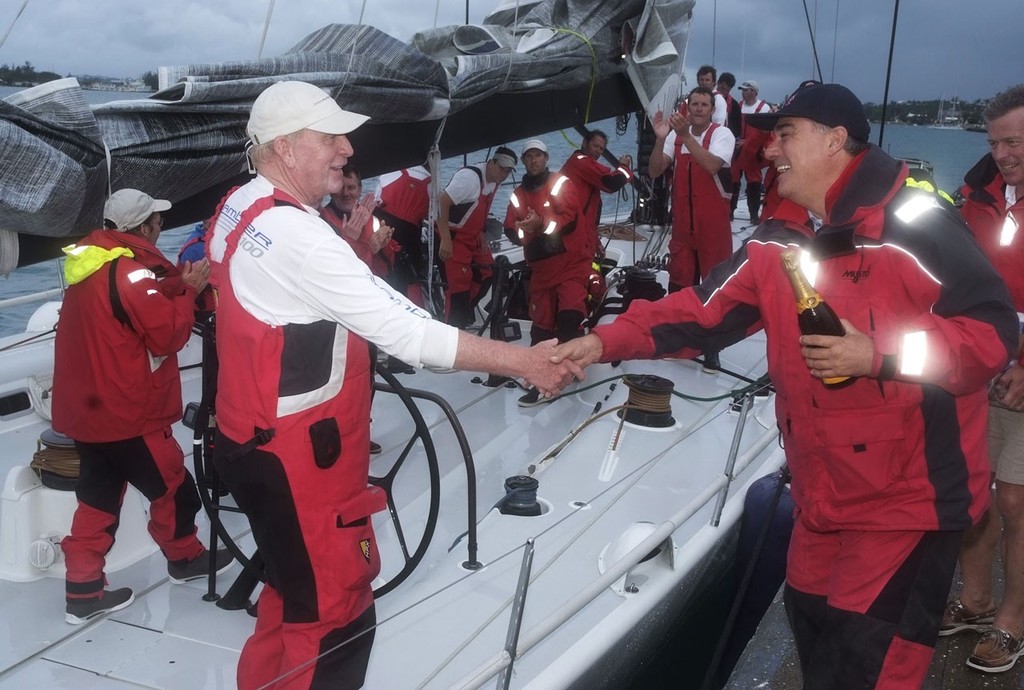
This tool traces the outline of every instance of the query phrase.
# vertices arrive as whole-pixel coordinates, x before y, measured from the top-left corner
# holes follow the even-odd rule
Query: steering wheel
[[[377,391],[395,393],[404,405],[414,424],[414,432],[389,470],[382,476],[370,475],[368,482],[385,490],[391,523],[396,532],[405,562],[401,570],[384,584],[374,590],[375,599],[383,596],[397,587],[409,576],[422,560],[434,534],[439,514],[440,500],[440,472],[436,452],[429,429],[411,395],[387,368],[378,365],[377,373],[387,382],[387,386],[379,383],[373,384]],[[417,445],[421,443],[426,459],[429,477],[429,506],[425,525],[419,541],[410,553],[392,491],[396,477]]]

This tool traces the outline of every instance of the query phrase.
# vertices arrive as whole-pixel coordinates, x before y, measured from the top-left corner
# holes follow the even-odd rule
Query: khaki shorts
[[[1024,485],[1024,412],[1018,412],[990,404],[989,409],[988,433],[990,461],[997,480],[1016,485]]]

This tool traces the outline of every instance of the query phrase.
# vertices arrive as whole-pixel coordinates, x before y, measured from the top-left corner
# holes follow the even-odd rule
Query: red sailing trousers
[[[129,482],[151,501],[148,531],[169,561],[193,559],[205,550],[196,535],[195,516],[201,506],[194,480],[185,470],[182,450],[172,434],[170,426],[141,436],[115,442],[95,443],[75,442],[81,459],[80,475],[76,489],[78,503],[70,533],[61,543],[67,565],[66,586],[68,600],[98,597],[105,584],[105,557],[113,545],[123,498]]]

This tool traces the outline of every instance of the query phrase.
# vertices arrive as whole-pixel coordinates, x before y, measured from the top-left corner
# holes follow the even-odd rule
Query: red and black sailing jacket
[[[815,530],[959,530],[967,527],[987,508],[989,479],[986,435],[987,383],[1016,350],[1017,320],[1005,285],[954,211],[926,191],[905,186],[906,166],[873,146],[853,160],[827,194],[825,223],[816,233],[806,211],[785,199],[772,219],[762,224],[731,259],[715,267],[706,281],[656,302],[638,301],[613,323],[596,329],[604,344],[603,361],[635,357],[693,357],[703,348],[722,349],[763,327],[767,337],[768,372],[777,391],[776,413],[792,477],[793,497],[807,524]],[[795,247],[804,249],[816,268],[811,282],[840,316],[873,339],[876,355],[872,372],[842,389],[830,389],[811,375],[801,354],[794,294],[779,260],[782,250]]]

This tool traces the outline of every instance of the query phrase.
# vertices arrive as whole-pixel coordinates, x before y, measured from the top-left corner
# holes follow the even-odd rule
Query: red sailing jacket
[[[69,283],[60,313],[55,344],[54,382],[52,414],[54,429],[78,441],[100,443],[129,439],[166,427],[182,417],[180,380],[176,354],[190,338],[196,291],[181,282],[177,268],[150,243],[138,237],[113,230],[96,230],[73,247],[64,249],[68,256],[64,269]],[[115,290],[110,289],[111,265],[115,258]],[[112,299],[122,305],[117,311],[126,323],[118,318]]]
[[[566,175],[547,171],[535,177],[524,174],[523,184],[516,188],[511,196],[504,223],[507,235],[518,238],[524,249],[524,254],[531,267],[531,289],[541,290],[551,288],[572,276],[584,281],[589,281],[594,255],[590,243],[581,230],[579,221],[580,210],[573,186]],[[541,230],[528,236],[519,236],[515,223],[525,218],[531,208],[541,217]]]
[[[627,168],[622,166],[612,169],[577,150],[567,159],[560,172],[569,178],[575,188],[581,208],[578,231],[581,232],[591,246],[590,251],[591,256],[596,256],[598,247],[598,238],[597,231],[602,209],[601,192],[611,193],[620,190],[632,179],[632,172]]]
[[[965,184],[960,191],[965,200],[961,213],[983,250],[1007,284],[1017,311],[1024,313],[1024,198],[1019,198],[1012,207],[1007,208],[1005,193],[1005,183],[991,155],[987,154],[964,176]]]
[[[963,530],[981,515],[988,503],[989,468],[986,437],[987,383],[1016,349],[1018,325],[1005,285],[972,239],[958,216],[927,192],[905,186],[906,168],[874,146],[852,162],[827,195],[827,223],[815,234],[805,211],[786,199],[729,261],[717,266],[700,286],[674,293],[656,302],[638,301],[613,323],[594,329],[604,343],[602,361],[642,357],[695,356],[703,346],[720,349],[763,327],[767,337],[768,372],[777,390],[776,413],[792,477],[794,501],[812,530]],[[780,265],[780,253],[789,246],[804,247],[818,262],[814,285],[838,314],[874,340],[877,355],[873,374],[835,391],[811,376],[801,355],[794,293]]]

